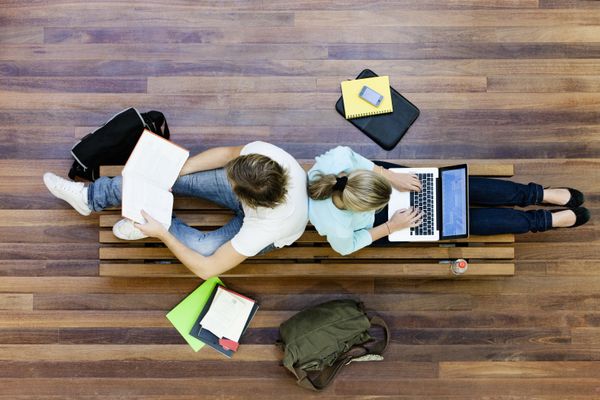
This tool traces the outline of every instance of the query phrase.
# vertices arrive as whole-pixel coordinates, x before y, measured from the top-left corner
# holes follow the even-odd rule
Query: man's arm
[[[190,174],[195,172],[209,170],[223,167],[230,161],[238,157],[240,154],[244,146],[235,146],[233,147],[218,147],[207,150],[189,158],[184,165],[180,173],[180,176]]]
[[[216,276],[238,265],[248,257],[237,252],[232,246],[230,241],[224,244],[211,256],[204,256],[184,245],[161,224],[145,212],[141,211],[143,216],[147,222],[146,224],[135,224],[136,227],[142,231],[146,235],[160,239],[183,264],[198,276],[205,280],[211,277]]]
[[[235,267],[244,261],[247,257],[237,252],[232,246],[230,241],[222,245],[213,255],[206,257],[190,249],[182,243],[170,233],[167,230],[166,235],[160,238],[176,257],[189,269],[198,276],[205,280],[211,277],[216,276]]]

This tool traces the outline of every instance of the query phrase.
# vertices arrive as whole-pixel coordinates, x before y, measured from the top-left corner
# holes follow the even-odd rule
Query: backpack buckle
[[[376,361],[383,361],[384,357],[380,355],[376,354],[366,354],[360,357],[350,359],[345,365],[348,365],[353,362],[357,362]]]

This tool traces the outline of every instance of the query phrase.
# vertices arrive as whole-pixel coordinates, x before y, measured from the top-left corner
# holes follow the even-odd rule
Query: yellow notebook
[[[345,114],[345,118],[349,119],[375,115],[394,112],[393,111],[389,80],[389,76],[381,76],[371,78],[359,79],[341,82],[341,87]],[[365,85],[382,95],[383,99],[380,105],[376,107],[359,97],[359,93]]]

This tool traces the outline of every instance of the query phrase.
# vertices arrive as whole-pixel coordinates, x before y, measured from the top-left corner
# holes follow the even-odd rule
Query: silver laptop
[[[395,242],[400,241],[404,242],[433,241],[469,237],[469,205],[468,170],[466,164],[453,166],[438,168],[393,168],[389,171],[401,173],[411,173],[418,176],[422,186],[421,192],[400,192],[394,189],[392,193],[388,207],[388,218],[390,218],[396,210],[411,207],[417,207],[423,211],[423,220],[420,226],[412,228],[406,228],[392,233],[389,237],[389,241]]]

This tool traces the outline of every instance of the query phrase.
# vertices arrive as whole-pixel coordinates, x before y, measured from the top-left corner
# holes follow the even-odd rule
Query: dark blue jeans
[[[505,180],[476,177],[469,177],[469,199],[471,205],[490,206],[495,207],[470,208],[470,233],[476,235],[488,235],[508,233],[542,232],[552,228],[552,217],[550,212],[544,209],[525,211],[506,208],[496,206],[518,206],[522,207],[539,204],[543,201],[543,187],[537,183],[521,184]]]
[[[470,207],[470,234],[477,235],[490,235],[508,233],[544,232],[552,227],[552,217],[550,212],[546,210],[538,210],[524,211],[499,206],[518,206],[522,207],[539,204],[543,201],[543,187],[535,183],[524,184],[498,179],[475,177],[469,177],[469,195],[470,205],[487,206],[482,208]],[[376,214],[375,221],[375,226],[387,221],[387,205],[384,210]],[[400,167],[387,162],[375,161],[376,164],[381,165],[387,168]]]

